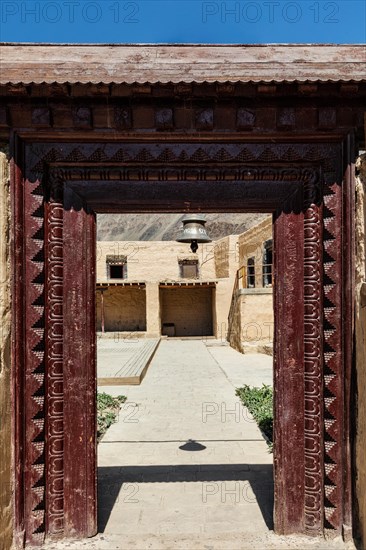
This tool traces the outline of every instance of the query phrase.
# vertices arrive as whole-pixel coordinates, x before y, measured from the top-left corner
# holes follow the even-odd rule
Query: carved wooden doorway
[[[93,536],[96,532],[95,327],[95,212],[273,212],[274,226],[276,284],[275,301],[275,431],[274,459],[275,475],[275,530],[279,533],[339,534],[351,526],[348,396],[349,388],[352,276],[352,179],[349,164],[351,144],[340,137],[327,141],[326,136],[308,139],[241,141],[233,138],[221,139],[132,139],[119,142],[103,138],[87,141],[41,142],[31,135],[14,139],[12,183],[13,206],[14,268],[14,438],[16,477],[16,534],[30,543],[41,544],[45,537]]]

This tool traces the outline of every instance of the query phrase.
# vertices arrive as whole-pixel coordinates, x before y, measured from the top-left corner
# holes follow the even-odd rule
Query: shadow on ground
[[[123,485],[131,485],[130,498],[134,498],[133,484],[144,483],[168,483],[191,482],[202,483],[202,503],[217,491],[223,490],[224,498],[232,497],[234,504],[237,498],[244,499],[247,503],[258,504],[265,522],[269,530],[273,530],[273,507],[274,499],[273,466],[269,464],[236,464],[232,465],[222,464],[201,464],[197,465],[181,465],[173,466],[169,465],[149,466],[124,466],[98,467],[98,532],[104,532],[113,508],[117,501]],[[245,482],[241,484],[222,485],[233,481]]]

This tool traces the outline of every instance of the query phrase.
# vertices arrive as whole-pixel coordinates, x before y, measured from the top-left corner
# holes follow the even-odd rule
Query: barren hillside
[[[97,236],[98,240],[145,241],[164,240],[175,240],[176,236],[182,225],[181,222],[184,214],[101,214],[97,216]],[[260,221],[268,215],[266,214],[206,214],[207,221],[206,226],[209,235],[214,240],[230,234],[240,234]]]

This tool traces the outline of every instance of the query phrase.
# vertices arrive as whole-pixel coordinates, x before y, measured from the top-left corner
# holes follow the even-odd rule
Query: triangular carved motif
[[[35,442],[40,442],[44,441],[45,434],[44,429],[40,431],[32,441],[32,442],[37,443]],[[40,478],[41,480],[42,478],[42,474]],[[36,482],[39,483],[39,482],[40,481]],[[35,485],[33,486],[38,486],[36,485]]]
[[[53,149],[51,149],[46,155],[33,166],[31,170],[32,172],[36,172],[43,171],[45,167],[46,164],[59,161],[62,158],[60,154],[57,150]]]
[[[263,162],[274,162],[278,160],[278,158],[271,149],[267,148],[261,153],[261,154],[258,159],[259,160]]]
[[[240,153],[236,156],[235,160],[242,162],[248,162],[255,161],[256,159],[254,155],[246,148],[245,148],[240,151]]]
[[[219,162],[224,162],[231,161],[233,158],[228,152],[226,149],[222,148],[220,148],[220,150],[214,155],[214,159]]]
[[[101,148],[97,148],[90,156],[88,160],[92,162],[107,162],[109,159],[107,155],[105,153]]]
[[[156,160],[146,148],[143,148],[142,150],[138,152],[134,159],[134,161],[141,162],[150,162]]]
[[[39,503],[34,509],[34,511],[43,510],[41,511],[45,510],[45,502],[43,498],[42,501],[41,499]]]
[[[335,329],[334,325],[326,318],[324,320],[324,330],[327,331],[334,331]]]
[[[45,371],[44,357],[40,362],[38,366],[32,371],[32,374],[38,375],[36,374],[43,375]]]
[[[177,158],[175,154],[169,148],[165,148],[160,154],[157,158],[158,161],[163,162],[173,162],[177,160]]]
[[[311,147],[306,153],[304,158],[305,160],[314,161],[321,160],[321,155],[320,155],[318,150],[314,147]]]
[[[36,232],[32,237],[32,239],[42,241],[44,240],[44,229],[43,224],[42,226],[38,228]]]
[[[42,184],[39,182],[37,182],[37,186],[31,191],[31,194],[34,196],[42,197],[43,199],[44,194],[44,190]]]
[[[44,256],[44,252],[43,248],[39,250],[38,251],[33,257],[31,261],[39,263],[37,262],[43,263],[45,258]]]
[[[32,214],[32,216],[36,218],[41,218],[41,220],[44,216],[44,210],[43,201],[36,209]]]
[[[290,148],[286,150],[284,154],[282,155],[281,159],[288,162],[295,162],[301,160],[301,157],[296,150],[292,147],[290,147]]]
[[[330,384],[333,379],[335,378],[335,374],[331,373],[329,374],[325,374],[324,376],[324,380],[326,385]]]
[[[82,162],[87,160],[86,156],[79,150],[81,149],[76,148],[63,160],[66,162]]]
[[[179,154],[178,159],[181,162],[185,162],[189,160],[189,156],[185,150],[184,150]]]
[[[32,486],[34,488],[36,488],[44,485],[45,480],[44,475],[44,469],[42,468],[40,468],[38,472],[39,477],[38,478],[36,481]],[[38,442],[39,435],[32,441],[34,442]],[[38,471],[35,469],[34,468],[33,473],[35,473]],[[42,494],[38,495],[42,498]]]
[[[32,329],[44,329],[44,325],[45,321],[44,316],[41,316],[37,321],[36,320],[32,326]]]
[[[323,188],[323,195],[326,196],[331,196],[335,194],[334,190],[328,185],[326,183]],[[334,215],[333,213],[332,215]],[[325,214],[324,215],[325,217]]]
[[[200,147],[191,155],[191,160],[195,162],[205,162],[212,159],[210,159],[210,158],[204,150]]]
[[[111,159],[111,161],[122,162],[127,162],[132,159],[131,158],[130,154],[128,153],[123,149],[119,149],[113,156]]]
[[[325,449],[327,454],[331,453],[332,450],[336,444],[336,442],[332,442],[328,441],[326,442],[325,443]]]
[[[330,498],[334,492],[335,486],[334,482],[330,479],[329,479],[329,475],[327,480],[327,478],[325,478],[325,488],[326,498]],[[331,505],[331,503],[327,503],[327,506]],[[332,472],[336,469],[334,468],[333,467]]]

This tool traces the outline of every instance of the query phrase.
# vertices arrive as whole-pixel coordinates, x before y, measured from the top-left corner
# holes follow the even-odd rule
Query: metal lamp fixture
[[[191,250],[195,254],[198,248],[198,243],[208,243],[212,241],[207,234],[205,226],[206,220],[204,216],[197,214],[186,214],[182,220],[183,224],[183,227],[179,234],[177,238],[177,242],[187,243],[191,243]]]

